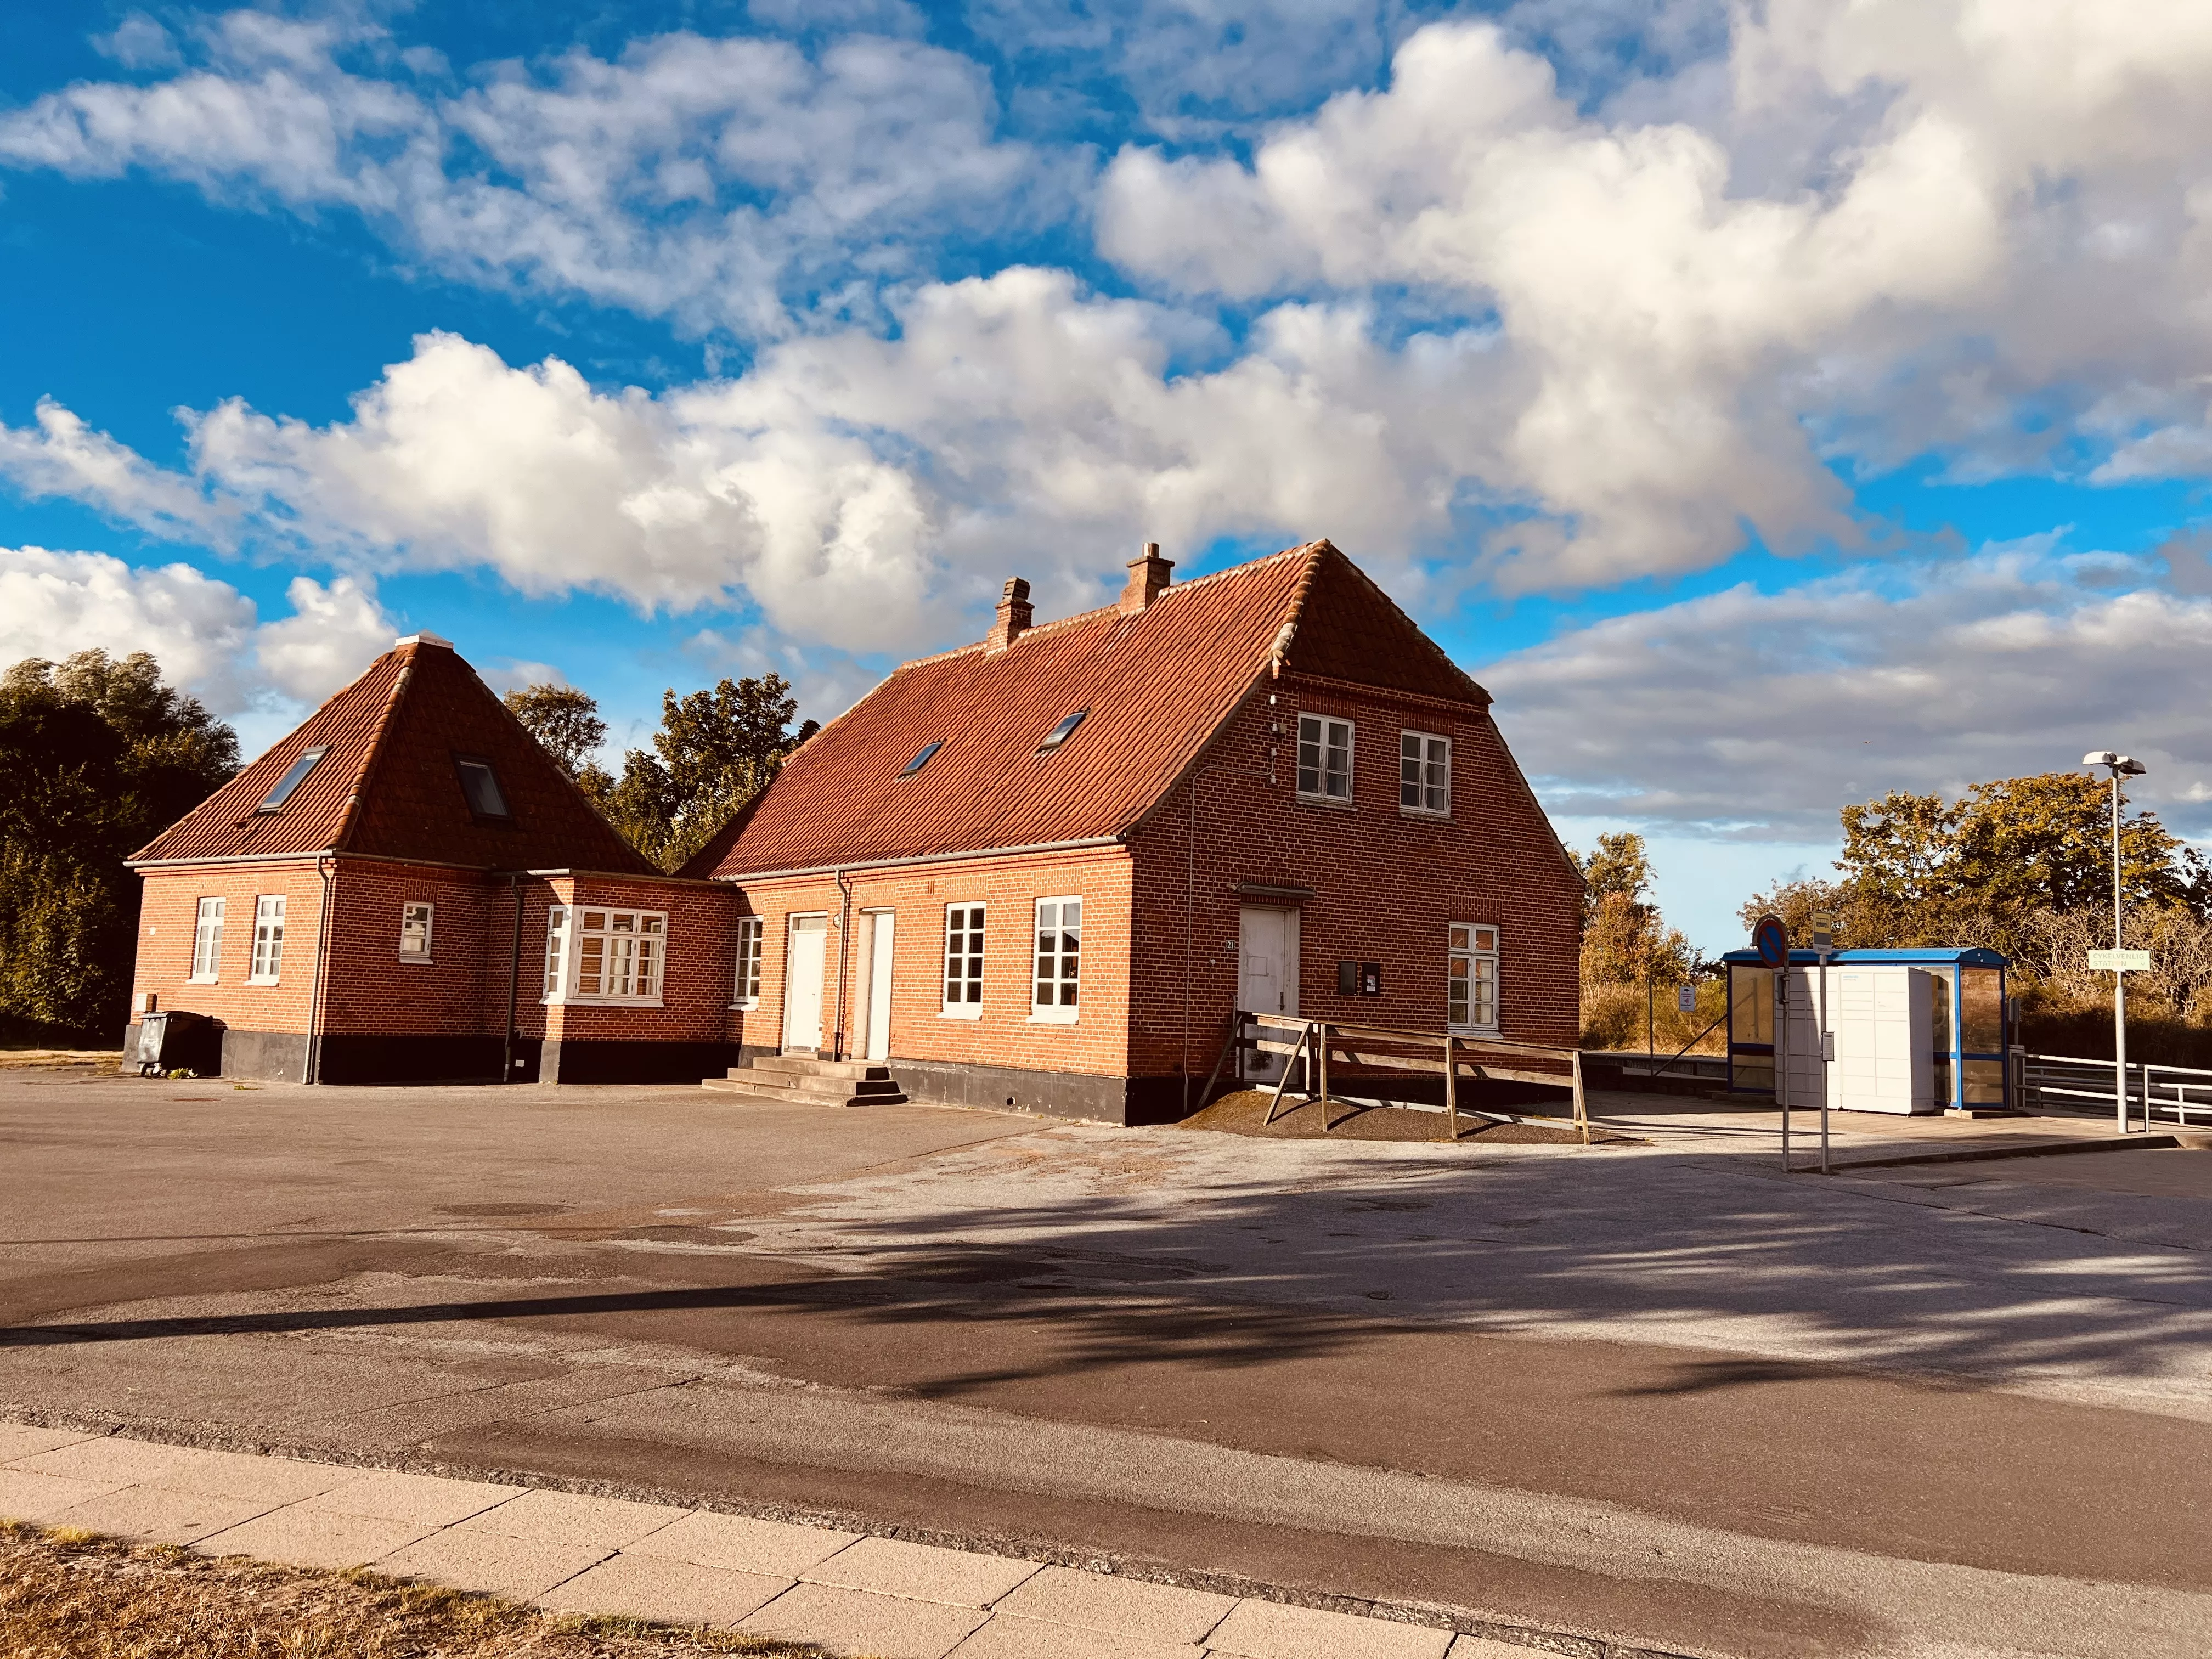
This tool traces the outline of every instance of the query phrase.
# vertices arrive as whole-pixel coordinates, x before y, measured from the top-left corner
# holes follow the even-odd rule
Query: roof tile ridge
[[[910,669],[928,665],[972,653],[981,653],[986,648],[983,641],[974,641],[934,653],[902,661],[891,672],[892,677]]]
[[[373,725],[368,748],[356,773],[352,791],[344,805],[338,823],[327,840],[330,851],[344,850],[358,820],[360,804],[368,792],[385,748],[398,706],[413,679],[414,659],[421,646],[398,646],[387,655],[404,656],[398,672]]]
[[[1288,560],[1307,551],[1315,544],[1302,544],[1286,549],[1178,583],[1174,583],[1162,590],[1155,604],[1207,585],[1244,575],[1281,561]]]
[[[1285,606],[1285,618],[1268,649],[1268,661],[1278,676],[1294,641],[1317,576],[1324,552],[1334,553],[1341,560],[1345,556],[1324,538],[1291,550],[1306,556],[1307,563],[1297,577]]]

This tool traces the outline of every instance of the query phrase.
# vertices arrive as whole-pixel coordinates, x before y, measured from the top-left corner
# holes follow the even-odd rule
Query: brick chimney
[[[1033,608],[1029,600],[1030,586],[1024,579],[1016,577],[1006,580],[996,612],[996,620],[985,641],[988,651],[1003,651],[1032,626]]]
[[[1173,562],[1161,558],[1158,543],[1145,542],[1141,556],[1127,564],[1129,577],[1118,601],[1119,612],[1125,617],[1147,610],[1170,584]]]

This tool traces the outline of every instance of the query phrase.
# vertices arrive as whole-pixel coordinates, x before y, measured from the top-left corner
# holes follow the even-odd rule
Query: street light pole
[[[2123,776],[2142,776],[2148,769],[2133,758],[2111,751],[2097,751],[2083,757],[2083,765],[2108,767],[2111,784],[2111,828],[2114,918],[2113,951],[2124,950],[2123,872],[2121,848],[2120,785]],[[2114,967],[2114,997],[2116,1072],[2116,1113],[2118,1131],[2124,1135],[2130,1131],[2125,1024],[2125,969]],[[2146,1100],[2146,1130],[2148,1127],[2148,1103]]]

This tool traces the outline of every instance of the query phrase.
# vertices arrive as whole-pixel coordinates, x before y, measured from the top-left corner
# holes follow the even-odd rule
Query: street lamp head
[[[2116,774],[2124,776],[2139,776],[2146,774],[2147,769],[2142,763],[2124,755],[2117,758],[2113,764],[2113,769]]]
[[[2081,763],[2086,766],[2111,765],[2121,758],[2114,751],[2095,751],[2085,755]]]

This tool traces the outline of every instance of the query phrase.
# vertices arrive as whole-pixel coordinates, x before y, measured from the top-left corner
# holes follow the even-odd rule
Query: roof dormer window
[[[504,820],[512,817],[492,764],[487,760],[456,757],[455,763],[463,793],[473,815],[478,818]]]
[[[921,772],[943,746],[944,739],[931,741],[914,757],[898,775],[902,779],[913,777]]]
[[[302,751],[256,810],[260,813],[275,813],[282,811],[289,798],[327,751],[326,748],[317,747]]]
[[[1086,708],[1068,714],[1048,734],[1039,746],[1038,753],[1050,752],[1063,744],[1085,720],[1091,711]]]

